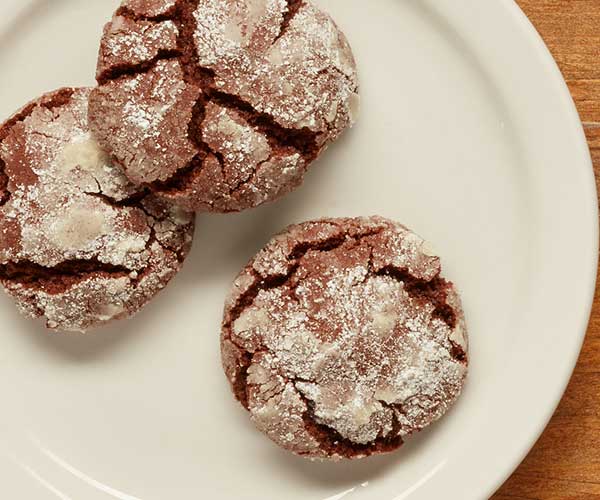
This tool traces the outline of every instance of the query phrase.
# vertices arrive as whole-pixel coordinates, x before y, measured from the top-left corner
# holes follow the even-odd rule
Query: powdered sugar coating
[[[405,437],[426,427],[443,415],[459,396],[467,373],[466,352],[468,348],[464,318],[459,298],[453,286],[441,278],[439,258],[423,253],[424,241],[405,227],[381,218],[330,219],[293,226],[273,240],[238,277],[226,305],[222,339],[223,365],[236,395],[249,411],[256,425],[279,445],[295,453],[314,458],[355,458],[396,449]]]
[[[320,135],[319,142],[327,142],[335,139],[352,121],[351,105],[358,86],[354,57],[346,39],[329,16],[308,1],[290,2],[283,0],[201,0],[194,14],[199,27],[194,39],[200,65],[215,71],[215,83],[218,89],[238,96],[249,103],[260,112],[270,114],[281,126],[296,129],[306,128]],[[296,4],[297,11],[283,29],[284,17],[292,3]]]
[[[144,197],[110,161],[91,136],[87,125],[87,106],[90,89],[62,89],[34,101],[25,114],[9,121],[0,128],[0,157],[4,163],[10,197],[0,208],[0,281],[25,313],[33,317],[43,316],[50,328],[71,331],[81,331],[135,313],[159,291],[178,271],[190,247],[193,233],[193,216],[178,209],[170,208],[151,196]]]
[[[301,183],[305,170],[305,162],[302,156],[292,148],[273,148],[264,135],[253,129],[239,113],[211,102],[207,104],[203,124],[203,139],[212,152],[205,160],[205,166],[187,187],[188,197],[181,199],[181,191],[162,191],[161,196],[190,210],[198,210],[227,212],[242,210],[250,206],[256,206],[285,194]],[[187,200],[194,200],[190,204]]]
[[[101,54],[99,58],[98,73],[101,74],[127,60],[129,64],[139,64],[150,61],[155,58],[163,51],[174,51],[177,47],[177,38],[179,34],[177,27],[171,20],[160,23],[141,21],[134,21],[124,16],[114,16],[112,23],[105,25],[103,38],[104,42],[101,46]]]
[[[93,89],[90,107],[96,111],[90,114],[89,125],[98,141],[104,145],[109,136],[111,147],[106,150],[114,154],[118,152],[117,158],[126,168],[125,173],[136,185],[166,180],[188,164],[197,153],[193,143],[188,137],[187,127],[192,117],[192,111],[200,89],[184,84],[182,69],[176,60],[161,60],[150,70],[125,80],[110,81],[101,89]],[[110,96],[110,101],[98,99],[100,91],[104,96]]]
[[[170,11],[176,6],[178,0],[123,0],[121,5],[125,8],[140,16],[156,17],[167,14]]]
[[[133,183],[149,185],[158,194],[187,209],[220,212],[239,211],[279,198],[299,186],[308,167],[326,146],[354,122],[358,109],[356,64],[347,41],[330,17],[305,0],[180,0],[176,3],[140,1],[125,2],[105,29],[98,65],[99,86],[92,94],[90,101],[90,126],[101,145],[115,158]],[[230,141],[244,142],[251,135],[268,144],[271,151],[265,160],[257,162],[251,154],[233,161],[222,160],[222,151],[231,150]],[[215,134],[210,109],[215,107],[241,126],[222,138]]]

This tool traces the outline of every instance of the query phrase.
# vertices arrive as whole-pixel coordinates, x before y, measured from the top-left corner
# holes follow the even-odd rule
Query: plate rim
[[[518,468],[534,447],[548,426],[565,394],[579,359],[586,339],[596,292],[597,278],[599,263],[600,238],[599,205],[594,166],[584,127],[574,100],[558,64],[542,36],[516,0],[498,0],[501,5],[510,13],[536,51],[541,60],[551,72],[555,82],[561,89],[560,98],[567,103],[569,118],[578,137],[578,146],[583,154],[582,165],[588,174],[589,195],[593,198],[591,220],[595,222],[588,228],[592,246],[591,259],[588,265],[590,270],[588,283],[582,286],[587,288],[587,302],[584,306],[584,312],[577,330],[579,338],[570,355],[568,376],[564,377],[561,385],[557,387],[554,401],[548,404],[545,413],[545,417],[540,422],[536,431],[527,442],[523,441],[521,445],[515,446],[515,454],[511,464],[495,474],[496,479],[487,491],[487,497],[494,495],[506,482]]]

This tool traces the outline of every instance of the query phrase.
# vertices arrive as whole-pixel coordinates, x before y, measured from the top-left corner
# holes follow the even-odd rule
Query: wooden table
[[[587,500],[600,499],[600,287],[597,286],[593,312],[585,344],[571,383],[553,419],[533,450],[510,479],[493,498],[493,500]],[[563,72],[579,110],[591,148],[597,182],[600,177],[600,0],[516,0],[545,40]]]

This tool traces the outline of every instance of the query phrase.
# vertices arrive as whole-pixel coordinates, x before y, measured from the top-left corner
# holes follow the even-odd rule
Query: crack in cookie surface
[[[305,0],[286,0],[287,6],[281,24],[279,33],[272,43],[273,46],[280,38],[284,36],[287,31],[289,27],[291,22],[298,12],[303,5]]]
[[[9,179],[5,172],[5,165],[4,161],[0,159],[0,206],[4,205],[10,198],[11,193],[8,188]]]
[[[466,331],[461,307],[452,284],[440,277],[439,259],[428,254],[422,240],[402,226],[377,218],[353,220],[327,220],[293,226],[276,238],[249,265],[236,280],[233,293],[227,303],[222,332],[223,363],[236,398],[249,410],[257,426],[280,445],[299,454],[319,458],[355,458],[391,451],[401,445],[404,437],[420,430],[442,416],[460,394],[466,371]]]
[[[79,260],[65,261],[52,267],[45,267],[30,261],[10,262],[0,265],[0,281],[34,289],[41,289],[50,294],[63,293],[74,285],[88,279],[99,276],[115,278],[128,277],[133,271],[123,266],[119,266],[103,263],[96,259]]]
[[[365,444],[358,444],[344,437],[333,427],[319,423],[318,419],[315,415],[314,404],[311,400],[303,396],[301,391],[298,391],[305,403],[307,408],[302,417],[306,431],[319,443],[319,447],[324,453],[328,457],[336,456],[348,458],[362,458],[377,454],[391,452],[399,448],[403,444],[403,440],[400,434],[400,424],[396,414],[392,413],[392,427],[388,435],[379,434],[376,439],[369,443]]]
[[[0,153],[10,185],[14,187],[12,194],[0,210],[0,281],[25,314],[35,317],[44,316],[50,328],[79,331],[134,314],[165,286],[179,269],[191,246],[194,224],[192,215],[170,206],[132,185],[118,168],[114,167],[90,135],[87,123],[87,106],[90,89],[62,89],[34,101],[1,127]]]
[[[244,81],[252,76],[231,74],[231,68],[224,68],[207,60],[208,53],[224,41],[213,39],[210,49],[203,47],[203,36],[214,37],[220,28],[218,23],[231,22],[243,31],[243,37],[257,36],[257,40],[232,40],[239,45],[231,52],[256,64],[266,50],[284,51],[298,39],[304,43],[315,34],[305,33],[293,22],[303,12],[310,26],[328,26],[338,29],[328,17],[304,1],[269,0],[266,12],[245,12],[246,4],[229,5],[227,0],[181,0],[164,9],[150,9],[154,15],[144,15],[144,2],[139,2],[137,9],[124,5],[106,29],[100,56],[98,78],[101,88],[91,96],[91,126],[101,143],[116,159],[135,183],[143,185],[188,209],[225,212],[243,210],[280,197],[299,186],[309,164],[313,162],[327,143],[335,139],[349,123],[347,106],[357,88],[354,62],[344,37],[323,43],[339,44],[346,60],[345,73],[331,62],[331,72],[327,72],[327,63],[313,61],[309,64],[326,64],[316,69],[315,78],[330,82],[344,80],[344,92],[313,91],[316,109],[320,106],[318,99],[333,100],[334,104],[321,126],[312,122],[312,111],[296,111],[298,119],[291,119],[286,106],[280,106],[283,115],[268,105],[260,104],[264,95],[273,95],[275,99],[284,99],[286,92],[244,91],[244,84],[228,86],[227,81]],[[194,114],[210,105],[218,105],[235,115],[247,134],[258,133],[264,136],[272,150],[268,169],[248,152],[243,163],[254,171],[246,176],[246,183],[222,173],[240,168],[230,162],[220,144],[207,149],[204,137],[204,123],[195,123]],[[140,103],[151,92],[155,95],[170,95],[164,116],[154,121],[151,108]],[[168,25],[176,36],[163,46],[150,34],[152,26]],[[158,91],[146,81],[157,81],[166,68],[171,82],[180,77],[186,88],[174,83]],[[215,14],[229,11],[229,7],[251,17],[244,20],[214,18]],[[150,142],[162,135],[173,137],[173,144],[162,143],[155,147]],[[307,80],[293,92],[305,93],[311,77],[303,74]],[[260,37],[268,37],[270,45],[260,50]],[[221,140],[226,144],[229,139],[225,128]],[[117,129],[113,126],[107,128],[107,121],[120,123]],[[288,81],[292,75],[272,77]],[[309,44],[297,52],[312,51]],[[246,64],[240,60],[232,67],[242,67]],[[132,32],[138,35],[136,39],[128,40]],[[238,192],[245,183],[248,189]],[[187,120],[187,136],[181,133],[186,127]],[[221,165],[221,176],[215,169]],[[110,52],[109,46],[119,46]],[[261,64],[273,64],[265,59]],[[221,59],[230,57],[224,52]]]

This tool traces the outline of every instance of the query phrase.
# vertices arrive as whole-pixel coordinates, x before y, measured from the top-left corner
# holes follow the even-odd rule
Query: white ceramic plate
[[[303,188],[281,203],[237,216],[200,217],[195,249],[184,272],[162,296],[135,319],[85,337],[50,336],[39,326],[19,317],[8,298],[0,298],[2,345],[0,349],[0,497],[14,499],[135,500],[250,499],[329,500],[482,499],[488,497],[514,469],[545,426],[568,381],[586,329],[596,274],[597,236],[597,201],[589,155],[575,109],[560,74],[541,40],[514,3],[508,0],[321,0],[347,33],[358,58],[362,81],[363,112],[359,125],[323,157]],[[400,220],[429,239],[442,255],[446,271],[463,292],[472,342],[470,379],[464,396],[446,419],[412,440],[397,454],[355,463],[315,464],[283,453],[254,430],[245,413],[232,399],[220,367],[218,338],[223,296],[239,268],[276,232],[288,224],[317,216],[380,214]],[[3,0],[0,40],[0,115],[7,116],[28,99],[61,85],[92,85],[100,28],[117,4],[117,0]]]

